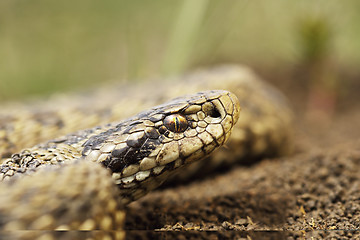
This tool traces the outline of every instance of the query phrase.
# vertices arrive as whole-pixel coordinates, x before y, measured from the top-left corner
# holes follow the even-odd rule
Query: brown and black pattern
[[[292,113],[286,101],[280,93],[260,80],[247,68],[236,66],[223,66],[209,70],[201,71],[173,79],[167,83],[144,85],[140,90],[136,87],[113,86],[101,88],[91,93],[56,96],[44,102],[14,103],[3,106],[0,110],[0,158],[3,163],[0,170],[0,178],[11,180],[1,184],[0,198],[1,212],[0,229],[21,229],[23,225],[15,225],[11,219],[22,219],[17,215],[13,215],[12,208],[8,203],[12,198],[10,186],[21,190],[27,183],[37,186],[36,175],[40,179],[48,173],[52,176],[73,167],[65,167],[77,162],[99,165],[92,162],[99,162],[111,171],[111,181],[119,193],[121,206],[140,197],[155,188],[178,171],[177,181],[187,180],[199,175],[199,169],[209,171],[219,166],[230,166],[235,163],[246,161],[264,156],[282,155],[291,149],[291,129]],[[75,225],[66,225],[65,229],[77,229],[84,225],[89,231],[103,225],[86,225],[74,211],[68,218],[69,223],[76,221]],[[175,100],[154,108],[150,107],[180,95],[212,89],[226,89],[234,94],[223,91],[211,91]],[[75,179],[80,181],[80,187],[72,186],[71,179],[64,184],[74,191],[74,198],[83,196],[76,193],[86,187],[86,183],[81,181],[80,174],[72,174]],[[53,190],[59,185],[55,183],[48,186],[39,199],[52,199]],[[58,200],[71,209],[71,203],[65,200],[68,193],[63,187]],[[241,101],[242,112],[238,123],[232,128],[238,116],[237,98]],[[201,161],[197,161],[206,157],[216,148],[225,143],[227,139],[227,149],[223,148]],[[33,217],[33,221],[47,214],[40,209],[39,214]],[[145,109],[150,109],[130,118],[128,117]],[[45,211],[47,203],[51,207],[52,201],[43,202]],[[22,176],[29,174],[34,176],[16,178],[10,176]],[[93,191],[101,190],[93,183]],[[52,225],[41,229],[57,229]],[[89,221],[94,220],[96,216],[88,216]],[[20,198],[14,198],[15,207]],[[109,222],[109,218],[105,218],[104,223]],[[6,217],[9,213],[14,218]],[[98,194],[92,193],[96,199]],[[122,235],[115,238],[122,239]]]
[[[124,219],[124,205],[137,199],[158,186],[168,178],[174,171],[203,158],[225,143],[239,117],[240,109],[238,99],[232,93],[221,90],[213,90],[182,97],[151,109],[119,123],[113,123],[73,133],[38,145],[14,155],[0,166],[0,170],[5,181],[0,186],[0,230],[10,231],[19,230],[115,230],[121,230]],[[9,234],[8,238],[31,239],[39,236],[55,239],[53,233],[23,234],[17,232]],[[173,127],[181,121],[181,127]],[[25,172],[30,176],[24,177]],[[119,234],[120,240],[124,236]]]
[[[113,123],[76,132],[47,142],[13,155],[1,165],[0,170],[4,179],[28,171],[32,172],[45,165],[54,165],[76,159],[83,159],[100,163],[112,171],[113,178],[120,187],[124,203],[135,200],[158,186],[168,178],[169,173],[193,161],[198,160],[208,155],[215,149],[224,144],[230,135],[230,131],[238,119],[240,109],[237,97],[226,91],[214,90],[174,99],[167,103],[160,105],[119,123]],[[172,129],[178,117],[181,117],[183,126],[178,129]]]

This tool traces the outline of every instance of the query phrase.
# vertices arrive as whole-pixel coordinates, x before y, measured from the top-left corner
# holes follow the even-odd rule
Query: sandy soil
[[[316,239],[360,239],[360,110],[360,104],[353,101],[358,98],[356,92],[339,100],[337,113],[328,121],[306,121],[304,115],[304,101],[306,101],[306,93],[291,88],[283,89],[293,103],[296,114],[295,126],[296,130],[295,142],[296,148],[293,155],[275,159],[267,159],[250,166],[235,166],[227,171],[214,174],[206,179],[198,180],[189,184],[155,191],[139,201],[133,203],[129,206],[126,226],[128,239],[307,239],[312,237]]]

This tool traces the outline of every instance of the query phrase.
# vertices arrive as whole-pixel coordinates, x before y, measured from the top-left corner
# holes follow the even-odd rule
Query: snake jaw
[[[101,163],[112,171],[112,178],[121,190],[125,202],[134,200],[160,185],[171,174],[177,169],[192,162],[200,160],[225,143],[231,131],[239,116],[239,103],[236,97],[228,91],[214,90],[181,97],[143,112],[134,117],[129,119],[102,133],[92,137],[84,143],[83,158]]]

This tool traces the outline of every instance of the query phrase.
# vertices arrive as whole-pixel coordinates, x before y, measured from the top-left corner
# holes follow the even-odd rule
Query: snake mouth
[[[84,145],[83,155],[86,159],[99,162],[112,171],[112,177],[121,190],[124,196],[128,195],[131,201],[138,198],[161,184],[177,169],[208,156],[211,152],[223,145],[229,137],[232,128],[236,122],[240,111],[239,103],[236,97],[228,91],[220,90],[212,90],[177,98],[169,102],[153,108],[125,121],[87,141]]]

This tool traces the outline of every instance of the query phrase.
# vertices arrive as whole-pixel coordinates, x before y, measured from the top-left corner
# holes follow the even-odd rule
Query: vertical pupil
[[[180,128],[180,121],[178,117],[176,116],[174,117],[175,131],[178,132],[179,132]]]
[[[164,126],[169,130],[173,132],[184,132],[188,126],[188,123],[185,117],[181,115],[177,114],[172,115],[168,116],[164,119]]]

